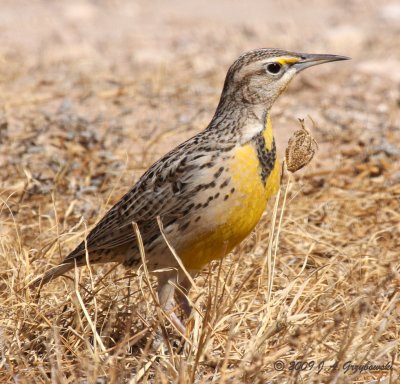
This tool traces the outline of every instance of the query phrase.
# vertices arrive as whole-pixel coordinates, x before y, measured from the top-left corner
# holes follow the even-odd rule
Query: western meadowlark
[[[295,53],[277,49],[258,49],[246,53],[239,57],[228,70],[219,104],[211,121],[206,129],[173,149],[150,167],[128,193],[108,211],[83,242],[65,258],[61,264],[52,268],[41,277],[35,280],[32,285],[43,284],[77,266],[86,265],[86,250],[91,264],[113,262],[120,262],[129,267],[138,267],[143,263],[137,236],[131,223],[136,223],[143,243],[147,269],[156,273],[158,280],[158,297],[161,306],[182,330],[182,325],[173,311],[176,299],[185,310],[189,310],[185,295],[190,287],[190,278],[212,260],[221,259],[247,236],[259,221],[270,197],[276,193],[280,185],[280,170],[269,112],[274,102],[285,89],[296,73],[315,65],[349,58],[335,55]],[[179,286],[183,289],[175,292],[175,286]]]

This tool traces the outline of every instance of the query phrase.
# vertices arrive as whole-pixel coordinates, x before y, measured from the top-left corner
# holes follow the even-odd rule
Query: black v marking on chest
[[[254,137],[253,142],[257,152],[257,156],[260,163],[261,170],[260,175],[262,181],[265,187],[267,178],[271,173],[274,167],[276,159],[277,154],[276,153],[276,147],[275,140],[273,139],[271,151],[267,149],[264,137],[262,133]]]

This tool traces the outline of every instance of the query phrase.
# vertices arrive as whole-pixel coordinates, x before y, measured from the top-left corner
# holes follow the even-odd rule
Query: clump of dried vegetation
[[[225,66],[220,63],[194,79],[190,56],[176,59],[173,66],[154,65],[148,68],[131,61],[124,67],[99,69],[75,67],[73,62],[59,64],[56,72],[52,67],[8,68],[2,73],[8,84],[2,91],[2,111],[0,117],[1,232],[0,243],[0,381],[24,383],[82,383],[191,382],[246,383],[395,382],[399,381],[400,266],[400,170],[399,92],[389,92],[389,82],[371,80],[370,76],[337,69],[331,86],[329,70],[311,81],[298,79],[272,113],[278,138],[280,126],[296,127],[296,110],[300,102],[314,111],[312,131],[319,144],[319,153],[309,166],[296,175],[285,174],[281,190],[251,237],[221,263],[212,263],[195,281],[197,286],[189,293],[194,310],[187,327],[192,331],[183,339],[171,326],[154,304],[150,288],[153,282],[142,270],[128,271],[116,265],[83,268],[42,288],[41,293],[24,289],[27,283],[63,258],[82,238],[89,229],[158,156],[205,126],[217,102]],[[342,366],[347,362],[390,365],[393,370],[346,371]],[[161,326],[169,336],[157,351],[151,347],[156,331]]]

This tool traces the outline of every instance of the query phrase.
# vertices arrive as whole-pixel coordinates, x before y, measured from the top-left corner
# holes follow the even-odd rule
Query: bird
[[[185,327],[174,311],[180,306],[187,315],[191,310],[187,297],[193,278],[212,260],[219,260],[229,253],[250,234],[260,219],[270,198],[280,189],[281,170],[271,123],[271,108],[275,101],[285,90],[295,75],[309,67],[325,63],[349,59],[348,57],[328,54],[309,54],[292,52],[280,49],[262,48],[243,53],[228,69],[219,102],[214,115],[206,128],[173,149],[151,165],[130,190],[114,205],[94,227],[87,236],[60,264],[53,267],[32,282],[31,287],[40,286],[76,267],[92,264],[99,264],[113,262],[121,263],[128,268],[137,269],[144,263],[148,271],[156,276],[158,281],[157,295],[159,305],[180,331],[185,331]]]

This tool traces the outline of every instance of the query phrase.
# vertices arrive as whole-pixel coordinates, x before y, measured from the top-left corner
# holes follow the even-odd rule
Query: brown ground
[[[84,1],[50,2],[2,1],[0,16],[0,112],[1,238],[0,278],[0,382],[54,383],[100,382],[239,382],[254,383],[335,382],[399,382],[400,299],[399,295],[400,203],[400,4],[395,1],[216,1]],[[215,263],[197,279],[190,297],[195,305],[192,335],[178,348],[179,337],[170,329],[172,347],[153,351],[150,346],[160,316],[156,313],[143,272],[137,277],[119,267],[103,277],[110,267],[94,267],[92,281],[87,269],[79,270],[81,286],[78,291],[69,279],[58,279],[42,289],[40,301],[21,287],[59,260],[81,240],[84,232],[129,188],[145,169],[163,153],[206,126],[216,106],[227,67],[241,52],[258,47],[277,47],[298,51],[350,55],[354,60],[310,69],[296,79],[274,108],[272,115],[281,154],[291,133],[298,127],[297,118],[311,116],[315,123],[307,122],[321,147],[313,163],[294,177],[285,176],[277,210],[271,222],[273,203],[253,236],[221,264]],[[350,360],[354,364],[392,364],[393,370],[346,371],[343,365]],[[306,362],[302,370],[292,369],[295,362]]]

